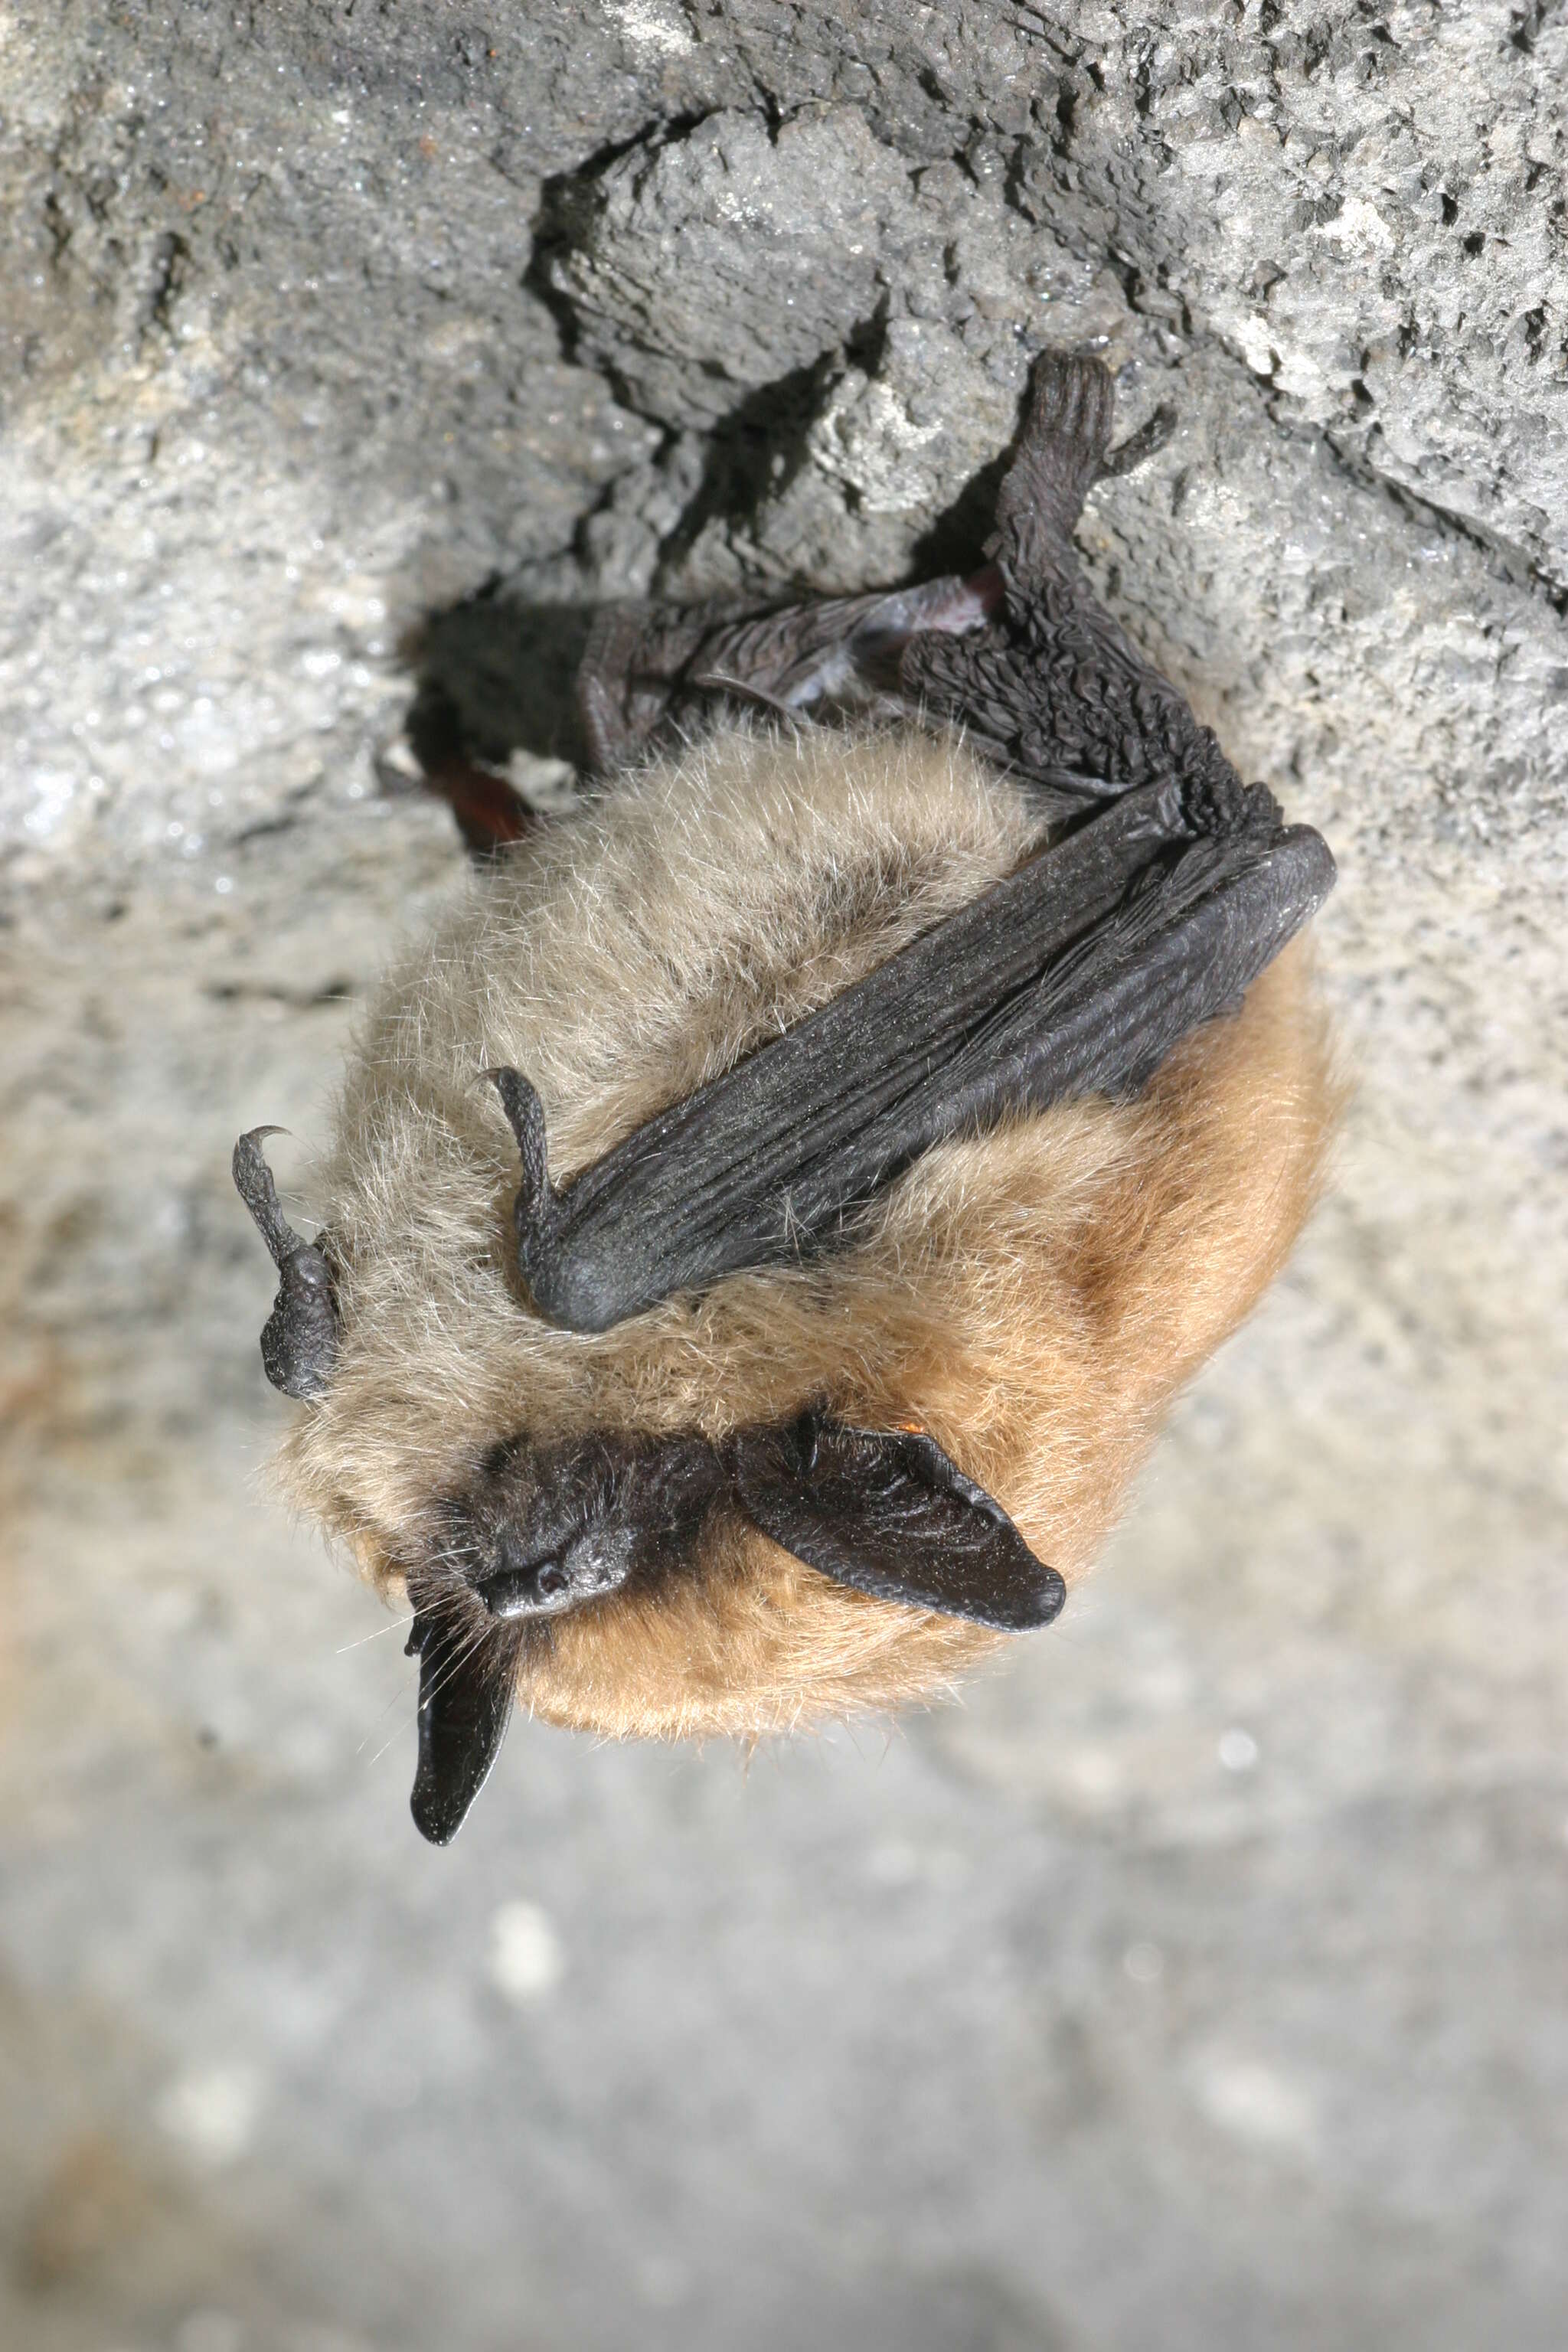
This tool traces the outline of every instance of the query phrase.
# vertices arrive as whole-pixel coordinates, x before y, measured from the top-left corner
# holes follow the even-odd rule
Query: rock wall
[[[1563,1853],[1564,802],[1568,763],[1568,26],[1560,5],[1259,0],[1218,9],[881,0],[21,2],[0,14],[0,700],[7,1545],[0,1560],[0,1813],[10,1888],[0,1953],[0,2324],[26,2347],[591,2344],[859,2341],[904,2347],[1555,2344],[1563,2296]],[[374,1606],[276,1516],[257,1473],[279,1415],[254,1351],[268,1285],[226,1171],[242,1124],[320,1122],[352,1010],[398,936],[460,877],[450,819],[408,790],[395,747],[416,691],[445,694],[529,791],[561,788],[563,660],[595,603],[746,583],[858,588],[962,557],[1036,349],[1089,342],[1117,367],[1124,427],[1168,402],[1178,428],[1154,461],[1095,492],[1079,538],[1107,596],[1243,765],[1331,835],[1342,869],[1321,942],[1359,1087],[1338,1185],[1286,1283],[1190,1397],[1101,1577],[1055,1633],[880,1757],[863,1738],[758,1762],[596,1750],[519,1725],[497,1790],[451,1857],[416,1852],[403,1811],[412,1689]]]

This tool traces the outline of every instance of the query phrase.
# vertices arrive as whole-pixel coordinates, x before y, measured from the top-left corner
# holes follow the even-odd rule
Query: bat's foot
[[[268,1248],[279,1276],[279,1288],[260,1339],[263,1366],[269,1382],[286,1395],[307,1401],[320,1397],[328,1386],[338,1351],[338,1313],[331,1269],[321,1246],[304,1243],[285,1220],[261,1144],[277,1129],[264,1126],[240,1136],[232,1157],[233,1181]]]
[[[1035,363],[1025,422],[1017,450],[998,493],[995,530],[985,552],[1002,564],[1015,594],[1027,598],[1077,573],[1072,538],[1088,491],[1103,470],[1115,404],[1110,373],[1098,359],[1047,352]]]
[[[1114,409],[1114,385],[1110,371],[1097,356],[1046,351],[1036,359],[1031,377],[1028,409],[1018,456],[1053,464],[1061,474],[1078,467],[1097,474],[1109,442]]]

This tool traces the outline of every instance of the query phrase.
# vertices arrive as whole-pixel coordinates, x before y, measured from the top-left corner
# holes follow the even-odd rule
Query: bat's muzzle
[[[339,1325],[331,1268],[320,1246],[304,1243],[282,1216],[272,1175],[260,1148],[263,1138],[279,1129],[264,1126],[242,1135],[233,1150],[232,1170],[236,1185],[266,1243],[281,1278],[273,1308],[259,1339],[264,1369],[270,1382],[283,1393],[304,1401],[323,1394],[336,1361]]]

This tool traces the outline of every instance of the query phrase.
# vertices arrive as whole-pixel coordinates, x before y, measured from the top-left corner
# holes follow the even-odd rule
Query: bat
[[[978,570],[890,592],[773,606],[610,607],[591,632],[578,689],[593,786],[571,812],[534,822],[450,740],[442,750],[468,838],[498,844],[463,900],[390,974],[349,1060],[335,1139],[310,1180],[324,1222],[310,1243],[285,1221],[257,1128],[236,1146],[234,1177],[279,1274],[261,1349],[268,1378],[300,1406],[279,1456],[285,1488],[410,1609],[419,1681],[414,1820],[432,1843],[454,1837],[495,1760],[513,1707],[615,1736],[760,1735],[939,1691],[1006,1636],[1050,1622],[1091,1559],[1172,1395],[1248,1310],[1285,1258],[1318,1192],[1339,1102],[1331,1047],[1299,934],[1334,882],[1326,844],[1240,780],[1178,692],[1140,656],[1084,582],[1071,536],[1093,481],[1146,454],[1163,422],[1111,450],[1111,379],[1093,358],[1042,356]]]

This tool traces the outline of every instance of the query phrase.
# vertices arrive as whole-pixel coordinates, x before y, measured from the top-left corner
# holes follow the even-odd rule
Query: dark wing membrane
[[[685,608],[624,604],[603,609],[585,648],[577,685],[581,718],[593,767],[613,772],[718,715],[714,697],[799,717],[936,718],[961,725],[970,744],[1030,785],[1042,815],[1076,820],[1105,799],[1167,773],[1206,787],[1218,802],[1239,796],[1240,785],[1208,730],[1199,727],[1180,694],[1139,655],[1083,579],[1072,537],[1086,495],[1102,474],[1125,472],[1160,445],[1174,420],[1163,409],[1117,451],[1109,447],[1114,397],[1111,378],[1099,360],[1047,351],[1037,359],[1016,445],[1000,483],[984,568],[903,588],[772,607],[731,603]]]
[[[963,1618],[1008,1632],[1045,1625],[1058,1614],[1066,1594],[1059,1572],[1037,1559],[999,1505],[958,1470],[939,1445],[923,1433],[868,1432],[812,1419],[795,1426],[747,1432],[738,1442],[734,1483],[748,1515],[766,1535],[804,1562],[842,1583],[879,1598]]]
[[[419,1653],[418,1758],[410,1807],[419,1832],[433,1844],[446,1845],[455,1837],[499,1755],[512,1707],[520,1637],[511,1633],[416,1615],[408,1648]]]
[[[761,705],[783,715],[895,717],[914,708],[901,677],[902,656],[912,643],[979,630],[1001,603],[1000,576],[989,575],[973,583],[952,575],[907,588],[762,608],[607,605],[591,631],[576,684],[580,721],[594,769],[606,774],[633,764],[690,715],[712,719],[715,697],[731,697],[740,706]]]
[[[1032,787],[1043,814],[1068,820],[1113,794],[1163,776],[1179,779],[1187,793],[1208,800],[1222,824],[1230,822],[1243,788],[1209,730],[1198,724],[1181,694],[1142,657],[1081,574],[1072,534],[1094,480],[1140,461],[1168,432],[1170,412],[1160,412],[1119,451],[1107,454],[1113,403],[1111,379],[1099,360],[1047,352],[1036,362],[1022,433],[997,497],[994,530],[985,545],[998,583],[986,626],[959,635],[931,632],[912,636],[900,656],[900,686],[908,707],[962,725],[970,744]]]
[[[642,1127],[560,1192],[542,1179],[542,1118],[533,1089],[508,1072],[501,1091],[524,1151],[525,1181],[516,1206],[520,1264],[541,1309],[574,1329],[601,1330],[674,1293],[741,1269],[796,1259],[934,1143],[1069,1097],[1136,1088],[1185,1033],[1228,1008],[1328,894],[1334,869],[1325,844],[1309,828],[1282,829],[1267,793],[1249,795],[1248,823],[1232,835],[1182,841],[1182,795],[1173,784],[1129,793],[1085,827],[916,941],[828,1006]]]

